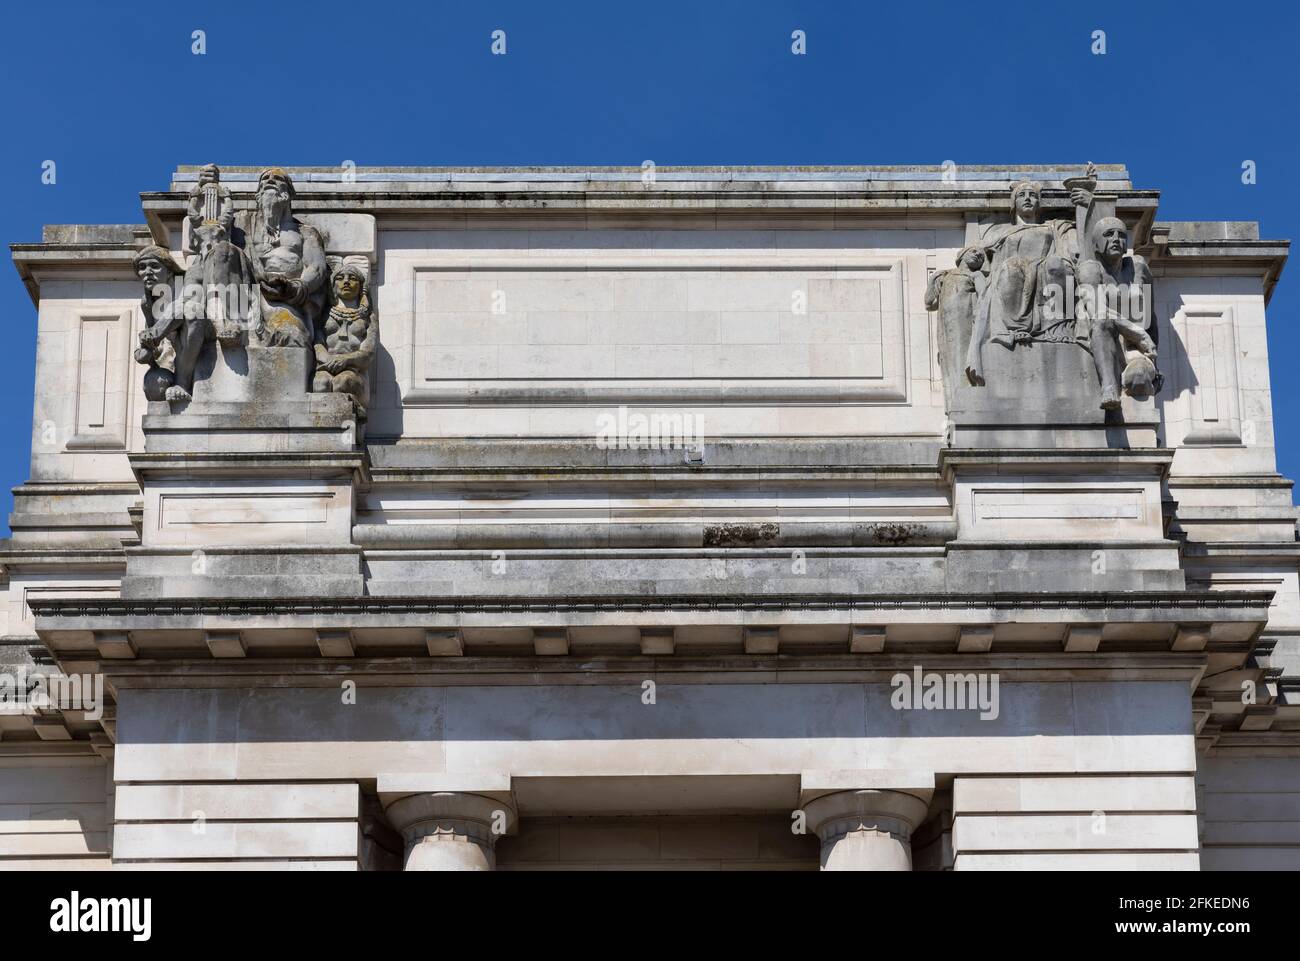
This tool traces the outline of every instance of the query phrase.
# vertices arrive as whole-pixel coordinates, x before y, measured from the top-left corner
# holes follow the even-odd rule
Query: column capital
[[[517,814],[511,802],[476,794],[456,792],[425,792],[405,796],[387,803],[384,810],[390,822],[409,842],[432,834],[453,831],[470,835],[475,839],[494,843],[497,836],[513,831],[517,824]]]
[[[901,871],[911,870],[911,833],[925,819],[929,805],[926,799],[904,791],[873,788],[822,793],[803,805],[808,824],[821,840],[821,862],[823,870],[856,870]]]
[[[825,843],[852,832],[865,831],[891,835],[903,842],[909,841],[911,833],[925,819],[929,803],[913,794],[892,790],[864,789],[860,790],[846,790],[819,796],[803,806],[809,825]]]
[[[514,830],[517,824],[517,810],[509,796],[491,796],[465,791],[427,790],[404,792],[381,792],[381,799],[389,822],[402,836],[406,846],[404,870],[492,870],[495,866],[495,844],[498,837]]]

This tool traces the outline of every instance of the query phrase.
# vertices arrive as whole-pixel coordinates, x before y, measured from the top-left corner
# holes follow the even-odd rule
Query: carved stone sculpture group
[[[189,266],[182,268],[165,248],[150,245],[136,254],[135,269],[144,286],[145,329],[140,333],[136,361],[148,365],[144,389],[149,400],[187,401],[193,398],[195,371],[204,348],[217,342],[230,349],[249,344],[267,348],[302,349],[313,351],[317,368],[310,387],[314,392],[338,392],[351,397],[358,420],[365,418],[368,395],[368,371],[378,346],[378,333],[369,290],[369,262],[363,257],[326,257],[327,240],[321,231],[293,216],[294,185],[288,173],[277,167],[260,172],[251,208],[238,210],[229,189],[221,183],[217,166],[203,167],[187,204]]]
[[[143,384],[149,400],[191,401],[200,357],[217,343],[230,350],[250,344],[266,348],[311,350],[316,364],[310,390],[347,394],[359,421],[365,417],[369,390],[368,373],[378,347],[377,323],[369,288],[370,264],[366,258],[327,256],[328,237],[293,214],[294,184],[284,169],[273,167],[260,172],[252,200],[240,209],[215,164],[203,167],[187,201],[188,263],[182,267],[167,249],[151,245],[138,252],[134,267],[144,286],[145,329],[140,332],[136,359],[148,367]],[[1077,214],[1073,220],[1042,218],[1040,185],[1023,181],[1010,188],[1010,219],[987,226],[957,256],[955,266],[931,277],[925,306],[940,313],[940,352],[950,408],[959,375],[978,388],[984,386],[988,351],[1016,351],[1040,343],[1087,349],[1096,365],[1101,409],[1118,409],[1123,393],[1142,398],[1160,390],[1152,306],[1152,273],[1142,257],[1128,253],[1128,233],[1122,220],[1098,212],[1093,167],[1086,174],[1065,181]]]
[[[1087,174],[1065,181],[1077,213],[1074,221],[1041,217],[1041,187],[1028,181],[1014,184],[1010,193],[1011,219],[984,228],[977,241],[959,252],[954,268],[934,274],[927,289],[926,308],[940,312],[940,354],[948,381],[960,370],[974,387],[985,385],[985,363],[989,351],[1011,351],[1035,343],[1076,345],[1092,353],[1100,386],[1099,407],[1110,411],[1121,406],[1121,392],[1141,398],[1159,392],[1162,380],[1156,365],[1157,353],[1152,305],[1152,274],[1144,258],[1128,254],[1128,233],[1121,219],[1099,215],[1095,207],[1095,171],[1090,164]]]

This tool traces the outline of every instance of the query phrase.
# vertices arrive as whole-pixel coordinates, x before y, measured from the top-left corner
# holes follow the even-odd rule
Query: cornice
[[[1266,617],[1273,591],[1192,591],[1170,592],[1136,591],[1132,592],[1059,592],[964,594],[925,594],[876,596],[844,594],[760,595],[616,595],[505,597],[366,596],[354,598],[196,598],[178,599],[138,598],[33,599],[28,603],[36,616],[49,618],[110,617],[169,614],[237,617],[262,615],[299,614],[312,616],[375,613],[448,614],[460,613],[707,612],[858,611],[982,611],[997,612],[1067,610],[1180,613],[1189,611],[1246,612]]]

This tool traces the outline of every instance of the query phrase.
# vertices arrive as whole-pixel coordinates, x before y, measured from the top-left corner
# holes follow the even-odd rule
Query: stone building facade
[[[1161,222],[1156,190],[1135,188],[1123,166],[614,169],[219,168],[180,167],[167,190],[142,193],[142,224],[49,226],[41,242],[11,248],[39,320],[31,479],[16,488],[3,564],[3,660],[12,693],[0,714],[0,867],[373,870],[669,867],[915,870],[1300,868],[1300,555],[1290,482],[1276,472],[1264,312],[1288,251],[1249,223]]]

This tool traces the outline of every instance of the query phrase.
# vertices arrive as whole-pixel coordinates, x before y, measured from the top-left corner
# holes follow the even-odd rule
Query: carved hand
[[[264,278],[261,282],[262,291],[269,297],[278,300],[283,299],[286,285],[286,279],[275,274]]]
[[[1092,204],[1093,196],[1092,192],[1083,188],[1073,188],[1070,192],[1070,198],[1073,205],[1081,207],[1088,207]]]

